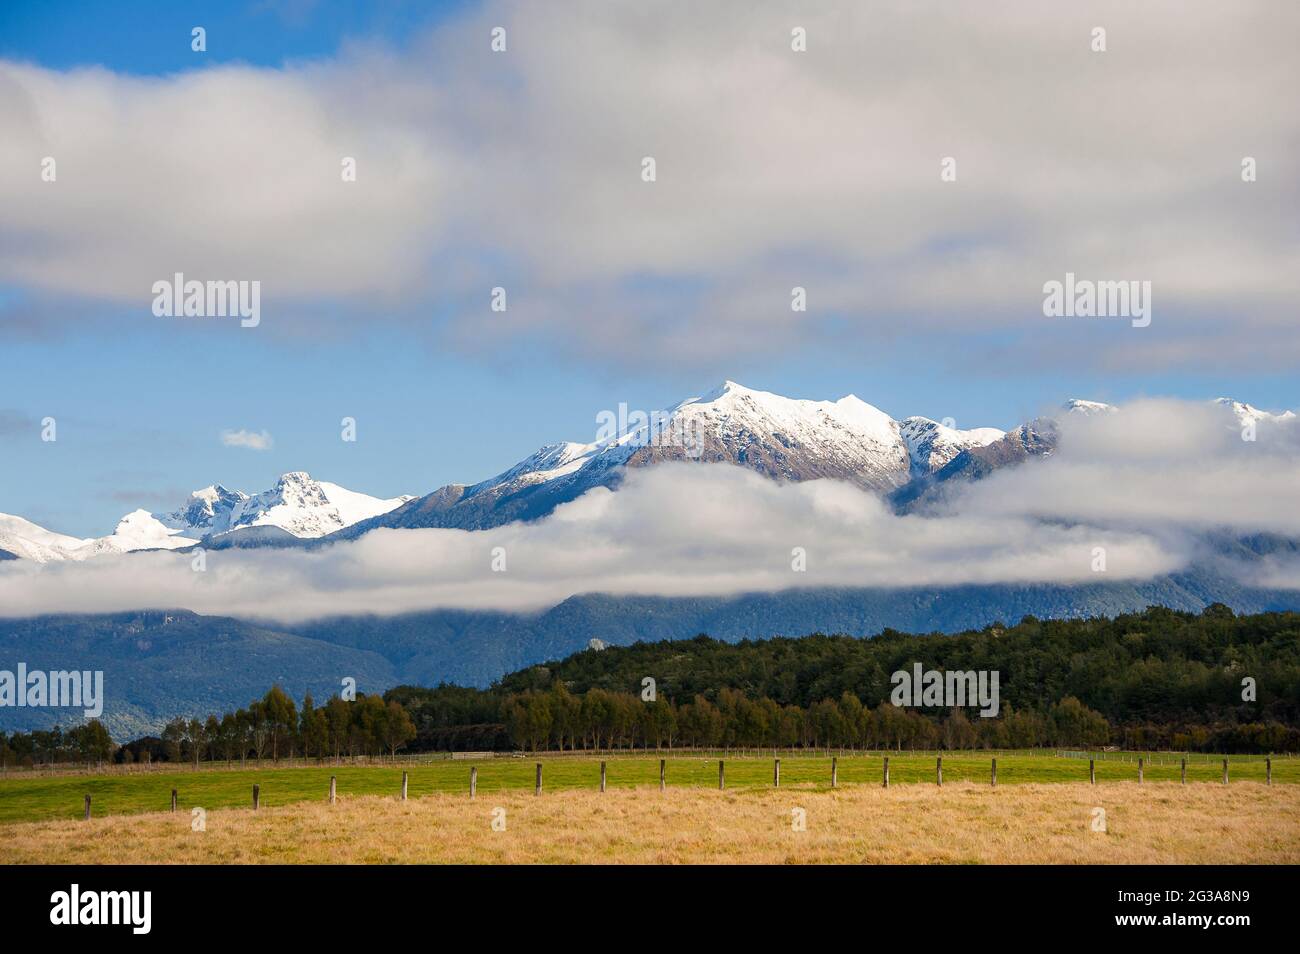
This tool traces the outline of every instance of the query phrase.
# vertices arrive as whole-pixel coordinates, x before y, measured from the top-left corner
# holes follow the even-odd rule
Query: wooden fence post
[[[1144,774],[1144,760],[1140,756],[1138,759],[1138,780],[1139,784],[1143,784]]]
[[[89,821],[91,817],[91,794],[86,794],[84,798],[84,820]]]
[[[889,787],[889,757],[885,756],[883,760],[883,778],[882,787],[887,788]]]
[[[407,800],[408,794],[408,782],[409,772],[404,771],[402,776],[401,797],[403,801]]]
[[[331,805],[336,803],[336,776],[331,775],[330,780],[329,793],[328,800]]]
[[[606,790],[606,762],[601,760],[600,767],[600,790],[603,794]]]
[[[831,776],[831,787],[834,788],[837,786],[837,758],[832,757]]]
[[[470,798],[474,799],[476,795],[477,779],[478,771],[477,767],[471,767],[470,774]]]
[[[661,792],[666,790],[666,759],[660,759],[660,766],[659,779]]]
[[[252,789],[252,797],[253,809],[257,810],[259,806],[260,796],[260,786],[257,784],[253,784]]]
[[[1266,758],[1266,785],[1271,785],[1271,758]]]
[[[175,813],[177,809],[178,794],[176,789],[172,789],[171,791],[170,806],[171,813]]]
[[[535,796],[536,795],[540,796],[542,789],[542,763],[538,762],[536,766]]]
[[[1090,783],[1094,785],[1096,784],[1095,767],[1095,762],[1094,758],[1089,760],[1090,774]]]
[[[1223,759],[1223,784],[1228,784],[1229,778],[1229,768],[1228,759]]]
[[[997,762],[996,758],[992,758],[991,773],[991,786],[996,788],[997,782]]]
[[[942,786],[943,782],[942,769],[942,757],[938,756],[936,762],[936,782],[938,786]]]
[[[723,760],[719,760],[718,784],[719,790],[723,790],[725,786],[725,771],[724,766],[725,764]]]
[[[780,759],[774,759],[774,787],[779,787],[780,783]]]
[[[1181,759],[1181,783],[1186,785],[1187,764],[1187,760],[1185,757]]]

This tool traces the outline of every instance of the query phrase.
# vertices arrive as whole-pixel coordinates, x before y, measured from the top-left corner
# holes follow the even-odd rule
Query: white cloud
[[[819,315],[841,318],[843,333],[877,343],[904,333],[928,335],[938,349],[960,336],[1013,331],[1047,343],[1079,335],[1089,347],[1068,349],[1068,359],[1163,366],[1210,360],[1287,366],[1300,359],[1292,318],[1297,285],[1294,221],[1300,65],[1291,48],[1300,6],[1259,2],[1099,2],[1077,17],[1032,0],[994,5],[906,2],[805,7],[747,2],[620,4],[593,1],[562,6],[495,2],[444,25],[404,54],[365,48],[334,60],[272,70],[229,66],[156,79],[0,63],[0,279],[50,296],[65,293],[135,305],[146,321],[150,283],[178,271],[202,279],[261,279],[267,327],[318,326],[364,312],[427,322],[429,300],[451,314],[450,335],[463,346],[487,348],[522,335],[610,359],[680,363],[751,350],[776,353],[819,334]],[[1156,307],[1151,329],[1042,318],[1041,285],[1069,270],[1088,278],[1152,280]],[[510,288],[510,311],[484,322],[489,288]],[[789,288],[808,286],[812,311],[801,321],[789,311]],[[508,27],[509,53],[489,52],[489,26]],[[660,180],[649,186],[638,177],[641,156],[656,156]],[[1090,29],[1106,24],[1110,51],[1090,52]],[[808,52],[790,51],[791,24],[808,29]],[[39,160],[58,159],[58,183],[40,182]],[[958,181],[940,183],[939,160],[957,158]],[[1240,160],[1256,157],[1260,181],[1241,182]],[[342,183],[340,161],[356,157],[358,181]]]
[[[1205,532],[1300,534],[1300,446],[1295,425],[1261,429],[1256,442],[1244,443],[1224,412],[1170,401],[1129,405],[1120,414],[1066,421],[1058,453],[970,485],[940,514],[897,516],[872,494],[830,480],[781,485],[737,466],[670,464],[632,471],[619,491],[593,490],[540,521],[485,530],[382,530],[321,550],[234,550],[209,552],[206,572],[193,572],[188,556],[160,553],[41,565],[13,560],[0,565],[0,605],[8,615],[182,606],[203,613],[287,620],[351,613],[393,613],[445,607],[524,611],[545,608],[578,593],[716,595],[822,586],[880,587],[1039,582],[1078,583],[1150,578],[1184,568],[1201,556]],[[1297,579],[1292,568],[1265,563],[1234,570],[1273,586]],[[806,549],[806,572],[792,570],[793,548]],[[1098,546],[1107,552],[1105,574],[1093,571]],[[505,552],[506,572],[492,570],[497,546]]]
[[[240,447],[258,451],[269,450],[273,445],[273,437],[266,429],[259,432],[252,432],[245,429],[235,430],[224,430],[221,434],[221,440],[224,446],[231,447]]]

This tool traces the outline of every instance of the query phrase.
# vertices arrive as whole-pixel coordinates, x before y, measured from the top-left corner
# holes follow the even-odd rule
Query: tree
[[[297,723],[296,708],[292,700],[278,685],[274,685],[262,700],[263,711],[270,737],[273,760],[278,761],[278,756],[281,746],[290,743]]]
[[[315,708],[311,694],[307,693],[304,699],[299,724],[299,733],[302,741],[304,757],[309,757],[313,751],[319,759],[325,754],[329,741],[329,728],[327,715],[325,710]]]
[[[390,756],[395,756],[396,750],[415,737],[416,733],[415,727],[409,715],[401,704],[395,701],[389,701],[386,706],[382,724],[381,733],[383,741],[389,751]]]
[[[341,699],[338,695],[334,695],[327,701],[325,712],[328,728],[330,744],[333,748],[335,759],[338,760],[342,749],[349,744],[352,716],[350,703]]]
[[[170,762],[179,762],[182,757],[182,746],[187,733],[187,722],[182,718],[178,717],[171,720],[165,725],[162,735],[164,757]]]
[[[1075,745],[1080,746],[1103,745],[1109,741],[1110,727],[1106,719],[1099,713],[1085,706],[1074,696],[1067,696],[1050,709],[1049,720],[1051,726],[1053,743],[1059,745]]]

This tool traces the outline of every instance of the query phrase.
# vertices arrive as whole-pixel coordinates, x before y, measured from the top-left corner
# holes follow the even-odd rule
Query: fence
[[[601,794],[607,792],[608,774],[608,760],[599,760],[599,775],[593,777],[593,784]],[[468,797],[473,800],[477,794],[479,766],[470,766],[467,778]],[[544,789],[544,762],[535,761],[534,794],[541,797]],[[890,788],[890,755],[881,755],[881,784],[883,788]],[[839,756],[832,756],[827,778],[831,788],[838,788]],[[717,758],[717,786],[719,790],[726,790],[726,758]],[[1097,785],[1096,765],[1099,753],[1081,753],[1088,758],[1089,784]],[[934,755],[934,784],[943,787],[943,755]],[[773,757],[772,784],[773,789],[781,787],[781,756]],[[408,800],[410,771],[403,771],[397,797],[404,801]],[[337,776],[331,775],[325,797],[329,804],[337,804]],[[998,779],[998,757],[989,758],[989,787],[996,787]],[[659,762],[659,790],[667,791],[667,759],[661,758]],[[1137,783],[1143,784],[1145,768],[1149,765],[1144,756],[1135,756]],[[1230,758],[1217,757],[1222,766],[1222,784],[1230,783]],[[253,783],[251,808],[256,811],[260,807],[261,783]],[[92,795],[88,793],[84,795],[83,818],[88,822],[91,818]],[[1266,786],[1272,784],[1272,757],[1264,757]],[[1179,756],[1175,763],[1181,766],[1181,783],[1186,784],[1188,758]],[[177,812],[178,790],[173,788],[170,793],[170,812]],[[1057,753],[1064,758],[1079,758],[1075,752]],[[969,758],[960,761],[970,762]]]

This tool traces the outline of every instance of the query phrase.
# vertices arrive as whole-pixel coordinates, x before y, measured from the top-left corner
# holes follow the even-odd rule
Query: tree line
[[[167,723],[160,737],[146,737],[116,746],[98,719],[67,730],[56,729],[0,736],[0,758],[4,764],[35,765],[69,762],[191,762],[278,761],[281,757],[333,758],[394,754],[416,737],[415,726],[401,702],[359,692],[353,701],[334,695],[318,708],[309,692],[305,696],[300,709],[282,688],[274,685],[263,697],[242,708],[201,719],[175,718]]]
[[[726,642],[703,637],[586,651],[510,674],[489,689],[397,687],[386,694],[406,706],[417,728],[415,748],[464,750],[686,746],[818,746],[884,748],[945,748],[1116,745],[1124,748],[1227,752],[1300,752],[1300,613],[1268,613],[1239,617],[1221,603],[1196,614],[1155,607],[1110,619],[1041,620],[1028,616],[1012,627],[999,623],[967,633],[914,635],[888,630],[871,639],[821,635]],[[893,674],[917,664],[934,671],[998,671],[1002,707],[996,718],[982,718],[961,709],[895,707],[890,701]],[[655,701],[647,703],[638,694],[646,676],[655,679]]]
[[[938,749],[1117,746],[1124,748],[1250,753],[1300,751],[1300,613],[1269,613],[1238,617],[1217,603],[1197,615],[1155,607],[1111,619],[1039,620],[1033,617],[955,635],[911,635],[888,630],[871,639],[824,635],[725,642],[703,637],[586,651],[510,674],[489,688],[400,686],[380,695],[334,696],[318,708],[308,693],[300,709],[278,685],[244,708],[203,719],[173,719],[160,735],[116,746],[97,721],[71,729],[0,735],[0,757],[5,763],[38,764],[59,761],[227,761],[393,754],[399,750],[446,751],[703,747],[831,747],[879,749]],[[918,663],[930,671],[997,671],[1001,701],[997,717],[983,718],[959,707],[900,707],[891,703],[892,674]]]

